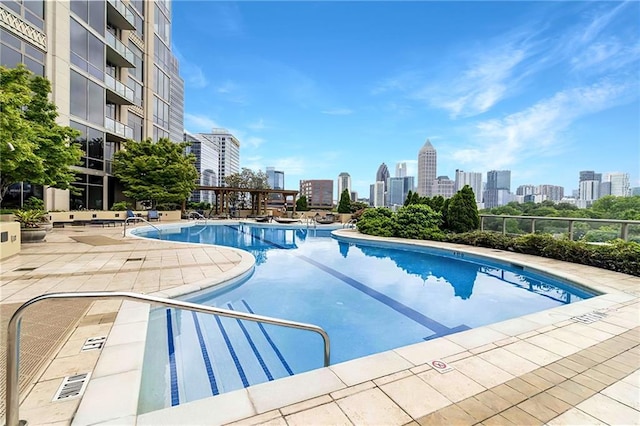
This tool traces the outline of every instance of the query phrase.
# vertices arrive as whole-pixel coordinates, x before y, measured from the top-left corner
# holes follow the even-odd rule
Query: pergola
[[[287,196],[293,197],[293,214],[296,210],[296,201],[299,191],[293,190],[269,189],[255,189],[231,187],[209,186],[196,186],[195,191],[213,191],[216,197],[215,210],[215,214],[230,213],[230,196],[234,193],[249,193],[251,197],[252,214],[266,214],[267,199],[270,194],[278,194],[282,195],[284,206],[286,205]]]

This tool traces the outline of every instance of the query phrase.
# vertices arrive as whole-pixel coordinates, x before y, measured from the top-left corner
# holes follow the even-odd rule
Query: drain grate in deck
[[[131,261],[141,261],[145,259],[143,258],[129,258],[125,260],[128,262]]]
[[[595,311],[589,313],[578,316],[577,316],[570,318],[577,322],[586,323],[584,324],[592,323],[598,321],[607,316],[608,315],[602,312]]]
[[[98,336],[100,337],[96,337],[88,338],[83,346],[81,350],[82,352],[91,350],[100,349],[104,346],[104,344],[106,341],[106,336]]]
[[[26,271],[32,271],[38,268],[36,267],[23,267],[14,270],[15,272]]]
[[[52,401],[58,401],[81,397],[85,390],[91,373],[89,372],[65,377],[62,382]]]

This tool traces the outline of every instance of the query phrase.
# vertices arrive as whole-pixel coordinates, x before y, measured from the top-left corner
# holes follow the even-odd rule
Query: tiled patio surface
[[[99,401],[90,396],[91,384],[83,399],[50,402],[65,376],[93,370],[96,378],[93,393],[113,377],[108,372],[107,358],[119,359],[119,370],[127,370],[128,354],[115,340],[114,321],[127,325],[121,301],[69,302],[63,307],[50,301],[34,308],[33,325],[23,328],[22,347],[38,354],[38,361],[21,364],[21,417],[31,424],[70,424],[75,415],[74,424],[265,424],[286,425],[366,424],[385,425],[422,424],[640,424],[640,278],[536,257],[458,246],[460,250],[528,262],[537,268],[552,270],[574,277],[609,294],[565,307],[564,311],[551,310],[317,370],[235,392],[138,416],[118,414],[118,406],[108,404],[114,397],[105,394],[123,384],[107,385]],[[21,253],[1,262],[0,303],[3,322],[20,303],[43,293],[66,291],[133,291],[170,297],[199,289],[213,281],[220,282],[251,269],[252,257],[228,248],[147,241],[122,236],[122,228],[77,227],[52,230],[45,243],[24,245]],[[87,337],[110,335],[105,350],[79,352]],[[602,319],[588,324],[578,323],[570,317],[596,310],[607,314]],[[443,374],[431,368],[429,360],[442,359],[455,369]]]

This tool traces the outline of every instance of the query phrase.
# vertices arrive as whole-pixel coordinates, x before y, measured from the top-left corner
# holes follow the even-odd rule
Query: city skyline
[[[640,186],[640,129],[638,20],[640,3],[593,2],[445,2],[178,2],[173,3],[173,43],[185,84],[185,129],[192,133],[209,132],[211,127],[226,127],[241,141],[241,167],[264,170],[270,165],[286,173],[288,187],[296,188],[299,180],[334,179],[342,170],[351,174],[353,190],[366,195],[380,164],[407,163],[407,174],[417,176],[417,153],[427,138],[438,149],[438,174],[455,178],[455,169],[477,172],[511,169],[513,186],[549,184],[563,186],[568,194],[577,187],[580,170],[617,171],[629,173],[631,186]]]

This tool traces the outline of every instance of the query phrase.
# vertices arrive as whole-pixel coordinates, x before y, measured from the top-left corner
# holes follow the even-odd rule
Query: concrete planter
[[[20,228],[21,240],[22,243],[32,243],[43,242],[46,236],[47,231],[43,228]]]

